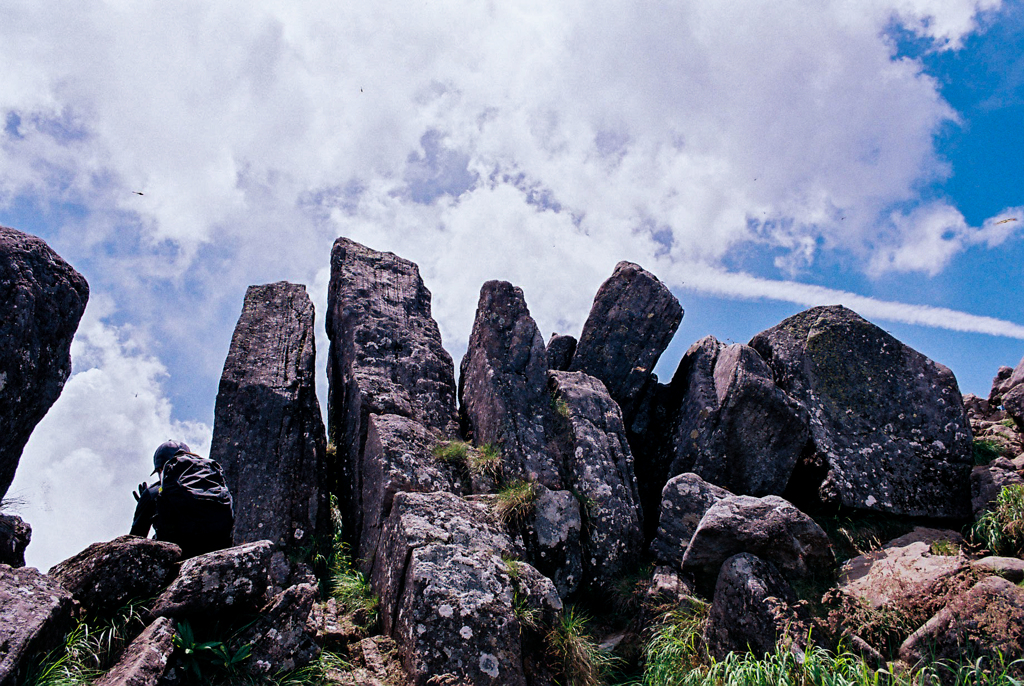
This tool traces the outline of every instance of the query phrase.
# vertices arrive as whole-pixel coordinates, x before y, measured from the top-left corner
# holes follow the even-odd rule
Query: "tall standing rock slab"
[[[0,686],[12,686],[18,682],[18,674],[23,660],[42,654],[60,645],[66,631],[70,629],[73,621],[74,603],[72,596],[54,580],[31,567],[14,569],[5,565],[0,565]]]
[[[15,567],[23,567],[25,563],[24,552],[31,540],[31,526],[25,522],[18,516],[5,514],[0,511],[0,564],[5,564]]]
[[[542,337],[527,308],[521,289],[502,281],[489,281],[483,285],[467,350],[460,367],[459,395],[464,427],[477,445],[491,444],[501,449],[506,479],[530,479],[556,490],[561,488],[561,474],[548,443],[546,428],[551,423],[551,399],[547,389],[547,356]]]
[[[570,370],[583,372],[602,380],[611,396],[620,406],[626,426],[630,426],[640,397],[660,356],[670,342],[683,317],[683,309],[667,287],[652,274],[636,264],[620,261],[609,279],[600,287],[576,348]]]
[[[88,300],[89,289],[85,279],[40,239],[6,227],[0,227],[0,499],[5,495],[12,481],[24,447],[32,431],[59,396],[71,371],[70,345]]]
[[[268,539],[282,547],[304,547],[319,533],[329,528],[326,437],[315,389],[314,309],[304,286],[281,282],[249,287],[225,363],[217,398],[211,457],[222,465],[235,504],[234,544],[238,544]]]
[[[328,365],[329,395],[328,421],[330,437],[337,449],[336,489],[350,542],[356,544],[363,525],[360,502],[362,487],[360,459],[367,432],[368,414],[393,414],[408,417],[448,439],[458,434],[454,366],[451,357],[442,347],[438,326],[431,316],[431,297],[414,263],[391,254],[376,251],[341,237],[333,244],[326,324],[330,345]]]
[[[828,504],[914,516],[965,518],[970,514],[970,470],[973,463],[971,433],[957,382],[948,368],[925,357],[842,305],[808,309],[755,336],[750,343],[771,367],[779,387],[808,407],[814,455],[796,468],[816,486],[820,499]]]

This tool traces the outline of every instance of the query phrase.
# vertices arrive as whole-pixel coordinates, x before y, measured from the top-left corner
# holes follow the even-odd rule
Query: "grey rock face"
[[[639,559],[643,545],[642,521],[633,460],[619,408],[609,395],[602,382],[581,372],[564,372],[550,371],[549,376],[551,387],[557,402],[563,402],[568,415],[564,419],[569,440],[569,449],[565,459],[569,482],[586,502],[584,510],[583,564],[586,581],[596,589],[607,589]]]
[[[682,560],[683,571],[690,571],[705,580],[715,578],[725,560],[738,553],[747,552],[774,564],[787,580],[806,579],[816,575],[825,577],[835,569],[835,559],[827,535],[812,519],[785,500],[777,496],[754,497],[748,496],[731,496],[717,502],[708,509],[694,534]]]
[[[508,479],[530,479],[556,490],[562,487],[562,478],[556,461],[548,445],[546,428],[551,422],[551,400],[547,390],[547,357],[540,333],[526,306],[521,289],[502,281],[489,281],[483,285],[467,350],[460,367],[459,396],[464,428],[478,446],[490,444],[500,448],[503,458],[503,468]]]
[[[153,596],[167,586],[177,573],[177,564],[183,554],[177,545],[136,536],[125,535],[108,542],[94,543],[78,554],[59,563],[49,570],[49,575],[74,596],[87,611],[103,613],[119,608],[132,598]]]
[[[754,337],[750,343],[771,368],[779,387],[808,408],[815,455],[803,466],[803,477],[819,482],[818,495],[825,503],[912,516],[962,518],[970,514],[969,476],[972,460],[971,434],[959,389],[951,372],[840,305],[807,310]]]
[[[55,581],[30,566],[16,569],[0,564],[0,648],[0,686],[12,686],[17,683],[20,665],[27,657],[45,653],[60,644],[66,631],[70,629],[73,621],[74,603],[72,596]]]
[[[626,425],[630,426],[644,387],[650,382],[652,371],[661,355],[670,342],[683,317],[682,307],[666,286],[650,273],[634,263],[620,262],[611,276],[599,289],[581,335],[570,369],[586,373],[603,381],[610,395],[620,406]]]
[[[1008,415],[1016,421],[1018,426],[1024,426],[1024,384],[1018,384],[1008,391],[1002,397],[1002,404]]]
[[[6,227],[0,227],[0,499],[5,495],[12,481],[24,447],[32,431],[59,396],[71,372],[70,345],[88,300],[89,289],[85,279],[40,239]]]
[[[582,549],[581,538],[582,522],[579,502],[570,491],[552,491],[542,486],[537,486],[538,493],[525,535],[527,555],[537,569],[553,582],[561,598],[567,598],[577,591],[583,578]]]
[[[442,347],[438,326],[431,316],[430,293],[421,280],[417,266],[390,253],[377,252],[343,237],[333,244],[326,324],[330,345],[328,365],[329,393],[329,435],[337,449],[338,464],[335,488],[351,543],[356,544],[362,529],[360,459],[367,432],[368,414],[396,414],[413,419],[445,438],[454,438],[458,432],[454,367],[450,356]]]
[[[802,640],[799,616],[795,608],[797,599],[793,590],[774,565],[748,553],[742,553],[731,557],[723,564],[717,580],[705,630],[704,637],[708,653],[716,659],[723,660],[729,652],[750,652],[759,658],[774,651],[780,643],[799,649],[798,643]]]
[[[25,563],[24,553],[31,540],[31,526],[18,516],[0,513],[0,564],[5,564],[14,567],[23,567]]]
[[[273,546],[270,541],[258,541],[197,556],[186,560],[182,565],[178,576],[156,600],[151,610],[153,616],[183,617],[212,612],[227,613],[256,610],[265,603],[269,579],[269,567]]]
[[[1015,369],[1006,366],[1000,367],[993,382],[989,397],[989,402],[993,407],[997,407],[1003,404],[1003,396],[1012,389],[1024,383],[1024,358],[1022,358]]]
[[[160,684],[168,670],[169,662],[175,647],[173,641],[176,629],[176,621],[170,618],[160,617],[153,622],[127,647],[116,665],[94,682],[94,686],[156,686]]]
[[[782,495],[809,438],[807,411],[774,384],[771,371],[754,348],[740,344],[724,345],[709,335],[692,346],[685,354],[671,385],[682,394],[672,438],[672,451],[669,475],[692,472],[739,495]]]
[[[396,415],[385,414],[368,416],[368,430],[362,462],[363,486],[362,492],[363,532],[360,540],[359,559],[370,563],[379,543],[381,529],[391,510],[393,500],[397,492],[431,492],[435,491],[456,492],[458,480],[453,466],[440,463],[431,451],[438,442],[437,436],[412,419]]]
[[[972,569],[982,573],[1001,577],[1015,584],[1024,581],[1024,560],[1017,558],[1013,558],[997,556],[989,556],[984,558],[971,562]]]
[[[223,371],[218,392],[210,457],[220,463],[234,500],[235,523],[233,538],[235,544],[267,539],[282,547],[297,548],[307,546],[318,534],[329,530],[326,437],[315,389],[314,309],[304,286],[281,282],[248,288]]]
[[[549,370],[567,371],[571,364],[577,345],[577,341],[574,337],[567,335],[552,334],[546,346],[546,352]]]
[[[1012,469],[1004,469],[991,464],[975,466],[972,470],[970,476],[971,500],[972,513],[975,520],[981,517],[984,513],[992,508],[1003,487],[1024,484],[1024,480]]]
[[[676,569],[681,568],[682,558],[705,513],[717,502],[732,495],[729,491],[708,483],[696,474],[686,473],[674,477],[667,482],[662,493],[661,509],[657,535],[651,544],[651,552],[658,562]]]
[[[291,671],[307,665],[320,656],[320,648],[316,641],[316,628],[308,621],[318,594],[317,586],[310,584],[303,584],[290,587],[277,595],[260,613],[259,618],[250,626],[246,628],[233,639],[231,648],[234,652],[247,644],[251,646],[251,655],[245,665],[250,673],[261,675],[272,674],[282,671]]]

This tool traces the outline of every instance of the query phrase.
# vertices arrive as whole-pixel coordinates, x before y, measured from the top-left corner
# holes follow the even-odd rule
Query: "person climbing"
[[[231,546],[234,516],[232,499],[221,468],[218,462],[195,455],[184,442],[169,440],[158,446],[153,456],[154,468],[153,474],[159,474],[159,481],[152,485],[140,484],[138,492],[133,494],[137,503],[130,534],[147,537],[152,526],[157,540],[178,544],[186,558]]]

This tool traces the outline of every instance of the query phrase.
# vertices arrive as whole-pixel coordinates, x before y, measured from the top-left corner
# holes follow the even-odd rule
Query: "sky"
[[[34,529],[27,562],[44,570],[93,542],[128,532],[134,502],[130,492],[149,474],[154,447],[171,437],[208,452],[217,384],[247,285],[286,280],[305,284],[316,308],[321,370],[327,345],[323,327],[331,243],[340,235],[418,262],[447,348],[458,365],[467,344],[480,286],[491,278],[520,285],[542,333],[579,334],[598,286],[622,259],[639,263],[668,284],[686,309],[683,323],[656,371],[667,381],[688,345],[708,334],[737,343],[814,304],[844,304],[954,371],[962,391],[986,396],[999,365],[1015,366],[1024,354],[1024,164],[1024,0],[626,0],[379,2],[206,2],[0,0],[0,224],[40,236],[90,281],[91,299],[72,347],[74,375],[27,445],[8,499]]]

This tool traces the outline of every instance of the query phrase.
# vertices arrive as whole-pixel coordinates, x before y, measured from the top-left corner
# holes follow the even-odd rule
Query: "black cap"
[[[163,466],[179,451],[190,452],[189,447],[183,442],[168,440],[159,446],[154,453],[153,460],[155,468],[153,474],[162,471]]]

